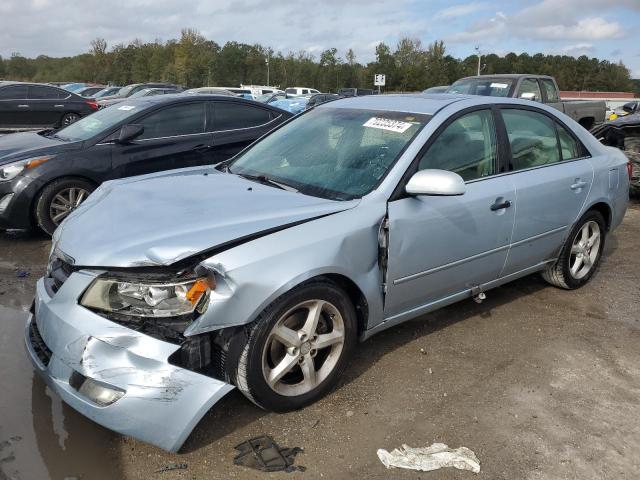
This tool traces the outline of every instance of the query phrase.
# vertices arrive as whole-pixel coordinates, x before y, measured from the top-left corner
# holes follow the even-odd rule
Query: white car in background
[[[306,87],[288,87],[290,88],[286,88],[285,93],[290,96],[300,96],[305,95],[316,94],[321,93],[321,92],[315,89],[310,88]]]

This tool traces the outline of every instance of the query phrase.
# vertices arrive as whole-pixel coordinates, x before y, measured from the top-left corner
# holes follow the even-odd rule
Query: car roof
[[[499,104],[510,104],[526,106],[532,106],[558,114],[558,111],[544,104],[516,98],[453,94],[442,93],[438,94],[431,94],[417,93],[415,94],[397,94],[371,95],[356,97],[348,97],[339,99],[319,105],[314,108],[347,108],[386,111],[394,111],[419,114],[434,115],[439,111],[452,104],[460,104],[459,109],[476,106]]]
[[[533,77],[534,78],[547,78],[551,79],[552,77],[547,75],[533,74],[486,74],[488,75],[473,76],[465,77],[458,80],[458,81],[462,80],[473,79],[484,79],[482,78],[490,79],[499,78],[512,79],[529,78]]]
[[[123,105],[127,104],[145,106],[167,103],[177,103],[212,100],[221,101],[241,103],[269,108],[273,110],[281,111],[281,110],[263,103],[257,102],[253,100],[244,99],[240,97],[224,95],[211,94],[185,95],[181,92],[180,93],[141,97],[133,99],[125,99],[118,103]]]

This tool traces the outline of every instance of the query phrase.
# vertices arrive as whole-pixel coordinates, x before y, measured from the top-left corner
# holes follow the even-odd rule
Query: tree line
[[[366,64],[359,62],[351,48],[341,55],[336,48],[326,49],[316,56],[305,51],[282,53],[258,44],[252,45],[231,41],[222,45],[207,39],[195,29],[184,29],[179,40],[144,42],[136,40],[128,44],[118,44],[109,49],[106,41],[100,38],[93,40],[89,52],[71,57],[54,58],[43,55],[28,59],[16,53],[5,59],[0,58],[0,78],[35,82],[76,81],[121,85],[151,81],[166,81],[189,87],[212,86],[237,86],[241,84],[268,84],[283,87],[299,85],[313,87],[330,93],[344,87],[373,88],[373,78],[376,73],[386,74],[386,91],[418,91],[433,86],[450,84],[462,77],[477,74],[477,55],[461,59],[449,55],[442,40],[424,46],[419,39],[403,38],[393,48],[382,42],[375,47],[375,60]],[[629,71],[622,62],[617,63],[584,56],[509,53],[503,56],[492,54],[482,56],[482,74],[513,73],[547,74],[555,76],[562,90],[640,91],[640,85],[631,80]]]

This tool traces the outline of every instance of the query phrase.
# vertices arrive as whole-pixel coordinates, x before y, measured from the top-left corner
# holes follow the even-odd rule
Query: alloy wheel
[[[324,300],[309,300],[296,305],[281,316],[272,329],[265,344],[263,352],[262,368],[265,381],[274,392],[286,396],[294,396],[303,395],[313,390],[325,380],[338,364],[345,341],[345,327],[343,317],[334,305]]]
[[[597,222],[592,220],[585,223],[576,235],[572,244],[570,260],[570,272],[573,277],[578,280],[584,278],[591,270],[596,262],[600,251],[601,235],[600,227]]]
[[[57,225],[82,203],[88,196],[89,192],[83,188],[71,187],[62,190],[55,195],[52,200],[50,206],[50,216],[55,225]]]
[[[62,122],[63,126],[67,126],[70,125],[75,122],[79,119],[79,116],[75,114],[69,114],[65,115]]]

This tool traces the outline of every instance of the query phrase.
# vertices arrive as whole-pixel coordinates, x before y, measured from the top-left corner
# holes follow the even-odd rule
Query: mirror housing
[[[467,191],[467,187],[464,182],[461,176],[456,173],[445,170],[420,170],[413,174],[407,183],[405,190],[409,195],[431,195],[444,196],[463,195]]]
[[[525,92],[521,94],[519,98],[528,100],[533,101],[539,101],[539,100],[536,94],[531,92]]]
[[[410,195],[454,196],[463,195],[466,191],[466,186],[464,181],[461,176],[456,173],[444,170],[432,169],[427,169],[416,172],[407,183],[405,190]]]
[[[116,139],[116,143],[121,144],[126,144],[130,142],[137,137],[141,135],[144,131],[144,126],[139,124],[129,124],[121,127],[118,138]]]
[[[629,114],[632,114],[637,110],[638,106],[637,102],[630,102],[623,105],[622,108],[623,111]]]

